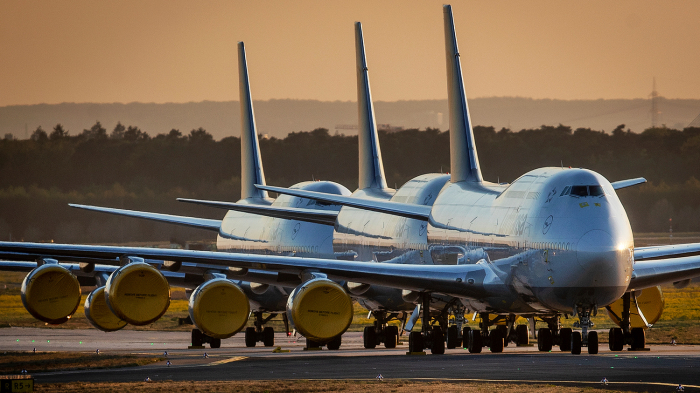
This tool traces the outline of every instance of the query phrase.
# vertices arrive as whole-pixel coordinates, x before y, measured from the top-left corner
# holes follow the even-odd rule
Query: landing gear
[[[423,336],[421,332],[411,332],[409,335],[409,343],[408,347],[409,347],[408,351],[411,352],[422,352],[424,347]]]
[[[529,335],[528,326],[526,325],[517,325],[515,330],[516,336],[516,345],[519,346],[525,346],[529,345]]]
[[[480,330],[470,330],[468,335],[468,339],[467,348],[470,353],[481,353],[483,346],[483,338]]]
[[[561,328],[559,332],[560,340],[560,350],[563,352],[567,352],[572,350],[572,334],[573,332],[571,328]],[[579,336],[580,339],[580,333]]]
[[[620,328],[611,328],[609,332],[609,346],[611,351],[622,351],[625,344],[630,345],[630,350],[635,351],[641,351],[646,350],[646,344],[645,331],[643,327],[639,327],[631,328],[630,313],[630,307],[633,300],[637,308],[638,314],[644,323],[650,326],[647,321],[637,303],[636,296],[633,292],[627,292],[622,296],[623,306],[622,314],[620,320]],[[608,311],[612,313],[612,311],[608,306]]]
[[[572,354],[579,354],[581,353],[582,345],[582,339],[581,332],[576,331],[571,333],[570,349]]]
[[[329,342],[326,345],[329,350],[337,350],[340,348],[342,341],[342,336],[337,336]]]
[[[446,343],[447,349],[452,349],[456,348],[460,345],[462,340],[459,339],[459,331],[457,325],[452,325],[447,328],[446,339]]]
[[[538,346],[538,350],[542,352],[546,352],[551,351],[553,344],[553,340],[551,330],[548,328],[539,328],[537,338]]]
[[[597,354],[598,352],[598,334],[596,331],[592,331],[588,333],[588,353],[591,354]]]
[[[202,347],[205,343],[209,343],[211,348],[215,349],[216,348],[220,348],[221,344],[221,339],[211,337],[207,335],[198,329],[192,329],[191,334],[192,347]]]
[[[364,348],[369,349],[373,349],[377,346],[377,341],[375,327],[366,326],[364,329],[363,334],[363,340]]]
[[[363,331],[363,340],[364,348],[369,349],[373,349],[381,343],[384,343],[384,347],[388,349],[396,348],[399,338],[399,330],[397,326],[388,325],[389,321],[398,317],[398,314],[390,314],[388,316],[385,312],[373,311],[372,314],[375,318],[374,325],[365,327]]]
[[[609,331],[609,351],[622,351],[624,346],[624,337],[623,332],[621,328],[611,328]]]
[[[258,342],[263,342],[265,347],[270,347],[274,346],[274,329],[271,327],[264,327],[262,326],[276,316],[274,314],[270,314],[267,318],[263,318],[263,312],[254,312],[255,319],[254,323],[255,327],[247,327],[245,330],[245,343],[246,347],[255,347]]]

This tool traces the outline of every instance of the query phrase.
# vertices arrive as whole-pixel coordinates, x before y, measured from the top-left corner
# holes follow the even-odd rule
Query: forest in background
[[[77,135],[72,135],[59,125],[50,130],[36,129],[29,140],[0,139],[0,240],[106,243],[215,239],[211,232],[72,209],[66,204],[77,203],[221,219],[224,211],[177,202],[176,197],[237,201],[240,195],[240,138],[228,137],[217,141],[202,127],[183,134],[178,129],[152,137],[135,126],[118,125],[109,132],[99,122]],[[612,133],[560,125],[514,131],[480,126],[474,130],[483,176],[488,181],[510,182],[531,169],[546,166],[567,166],[593,169],[612,181],[645,176],[650,183],[618,191],[635,232],[668,232],[671,218],[675,232],[700,230],[700,128],[650,128],[641,133],[632,133],[621,124]],[[293,132],[283,139],[261,139],[260,145],[267,184],[285,186],[312,179],[333,180],[353,191],[357,186],[358,165],[357,136],[334,135],[321,128],[308,132]],[[433,172],[449,172],[449,133],[429,128],[425,130],[413,129],[379,135],[388,185],[397,186],[418,175]]]

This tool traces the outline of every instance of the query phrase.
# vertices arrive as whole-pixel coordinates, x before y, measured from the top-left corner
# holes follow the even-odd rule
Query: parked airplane
[[[621,350],[625,343],[644,347],[644,329],[631,326],[634,305],[641,320],[648,322],[638,300],[639,292],[652,293],[655,286],[667,282],[681,282],[700,275],[700,255],[685,256],[700,251],[700,244],[635,249],[629,222],[615,190],[643,182],[643,178],[611,183],[598,173],[582,169],[544,168],[529,172],[509,185],[493,184],[482,179],[465,96],[451,7],[444,8],[450,114],[451,166],[450,181],[441,188],[432,206],[343,195],[334,196],[311,191],[282,189],[261,185],[257,188],[345,206],[338,215],[339,224],[347,206],[423,222],[428,243],[382,244],[383,237],[361,236],[352,247],[370,253],[375,244],[384,251],[406,255],[406,259],[387,258],[391,262],[365,262],[270,255],[242,254],[121,247],[0,242],[0,255],[11,259],[80,261],[89,269],[95,262],[121,266],[109,280],[145,292],[159,286],[142,287],[133,272],[149,273],[150,281],[157,281],[159,272],[142,263],[142,259],[171,261],[168,266],[186,266],[213,273],[260,274],[253,281],[298,285],[290,296],[286,307],[295,324],[304,323],[307,316],[316,316],[314,323],[331,330],[343,325],[347,309],[346,295],[335,281],[346,281],[370,287],[385,286],[416,294],[425,305],[434,293],[458,298],[463,305],[482,314],[481,330],[467,330],[467,348],[479,353],[484,345],[496,352],[503,350],[504,338],[502,329],[489,330],[494,315],[512,319],[516,315],[544,320],[548,326],[539,329],[538,349],[551,350],[553,343],[579,354],[584,344],[590,353],[598,353],[597,332],[588,330],[591,316],[600,307],[621,303],[620,328],[610,329],[611,350]],[[423,332],[410,332],[409,351],[442,347],[442,327],[423,324]],[[164,294],[131,298],[118,290],[122,285],[107,285],[109,301],[161,312],[155,301]],[[576,315],[584,334],[559,328],[559,316]],[[356,229],[349,223],[345,228],[372,235],[380,232],[373,221]],[[387,231],[401,231],[390,221],[375,221]],[[226,295],[216,303],[239,304],[233,296]],[[63,283],[42,292],[63,292]],[[422,260],[424,264],[409,263]]]

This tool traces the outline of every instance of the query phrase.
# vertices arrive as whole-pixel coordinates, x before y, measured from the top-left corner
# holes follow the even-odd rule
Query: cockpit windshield
[[[568,186],[564,189],[560,195],[561,196],[569,195],[573,197],[585,197],[589,196],[600,197],[606,195],[601,185],[594,185],[584,186],[578,185],[576,186]]]

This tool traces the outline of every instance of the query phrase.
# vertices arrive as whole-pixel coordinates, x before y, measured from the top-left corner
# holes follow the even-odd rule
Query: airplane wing
[[[310,209],[286,207],[280,207],[264,205],[242,204],[227,202],[213,201],[182,198],[178,198],[177,201],[192,203],[217,208],[248,213],[264,216],[278,218],[302,221],[326,225],[334,225],[338,214],[338,211],[333,211]]]
[[[257,188],[282,194],[290,195],[324,202],[352,207],[409,218],[428,221],[431,210],[430,206],[412,204],[361,198],[309,191],[262,185],[256,185]]]
[[[697,254],[700,254],[700,243],[686,243],[688,244],[666,245],[658,246],[640,247],[634,249],[634,257],[635,261],[655,259],[662,259],[670,257],[678,257],[689,256]]]
[[[463,265],[410,265],[383,263],[370,263],[308,258],[188,250],[106,246],[73,245],[46,243],[0,242],[0,258],[16,260],[35,260],[39,258],[52,258],[60,261],[89,260],[98,260],[107,265],[119,265],[119,257],[130,256],[153,260],[165,260],[195,264],[200,268],[208,267],[208,271],[234,272],[242,277],[251,270],[276,272],[280,278],[293,277],[297,279],[304,273],[325,274],[332,279],[380,285],[409,290],[438,292],[454,296],[481,299],[498,293],[505,287],[487,263]]]
[[[147,212],[136,211],[123,209],[110,208],[93,206],[76,204],[69,204],[70,207],[112,214],[139,218],[176,224],[182,225],[219,232],[221,225],[221,220],[208,219],[173,215]]]
[[[666,259],[659,259],[635,262],[633,272],[628,290],[638,290],[654,286],[691,279],[700,276],[700,255]]]
[[[637,178],[619,181],[613,182],[611,183],[614,189],[616,190],[636,185],[648,182],[645,178],[641,177]]]

